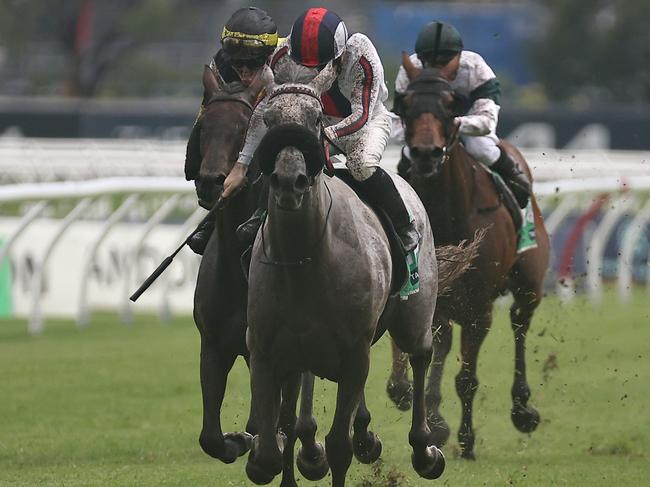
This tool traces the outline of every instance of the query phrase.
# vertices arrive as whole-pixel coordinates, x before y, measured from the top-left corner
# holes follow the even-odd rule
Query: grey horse
[[[444,456],[433,444],[427,423],[424,396],[425,374],[432,355],[432,323],[438,286],[437,267],[432,231],[423,205],[408,184],[396,175],[395,182],[416,220],[422,239],[420,246],[420,291],[405,300],[391,297],[392,265],[389,242],[377,216],[347,185],[337,178],[328,179],[320,170],[318,151],[322,112],[319,96],[331,85],[337,74],[330,64],[308,84],[285,84],[270,93],[263,119],[271,129],[260,145],[258,156],[267,163],[270,185],[267,218],[253,245],[249,279],[247,344],[250,354],[252,405],[259,434],[254,441],[247,465],[247,475],[256,484],[268,484],[282,469],[282,457],[286,442],[278,427],[281,401],[292,401],[286,391],[297,394],[300,375],[305,370],[339,383],[333,423],[324,443],[334,487],[344,486],[346,474],[354,452],[362,461],[377,451],[377,437],[367,430],[370,417],[363,403],[363,392],[369,368],[369,352],[372,344],[386,329],[400,348],[409,354],[414,384],[412,423],[409,435],[413,466],[419,475],[428,479],[438,478],[444,470]],[[293,131],[297,135],[275,154],[263,154],[264,141]],[[298,467],[322,463],[312,446],[304,445],[298,457]],[[349,434],[354,419],[354,435],[352,441]]]
[[[248,363],[248,351],[245,343],[247,296],[247,283],[240,265],[240,257],[246,246],[236,238],[235,231],[239,224],[246,220],[257,204],[259,184],[248,186],[234,197],[228,199],[227,205],[217,213],[214,230],[208,243],[199,269],[194,302],[194,318],[201,337],[200,374],[203,404],[203,421],[199,442],[205,453],[225,463],[231,463],[248,451],[256,426],[252,414],[246,426],[246,432],[223,433],[221,423],[221,411],[228,375],[237,357],[242,356]],[[268,81],[259,77],[247,88],[235,83],[227,84],[206,66],[203,78],[205,97],[205,109],[197,121],[198,135],[189,145],[186,171],[196,182],[198,197],[203,205],[209,207],[215,204],[223,188],[223,183],[243,142],[255,100]],[[313,375],[305,376],[303,397],[300,408],[301,442],[314,448],[305,451],[311,459],[320,452],[314,440],[316,429],[311,410],[311,391],[313,387]],[[294,398],[283,409],[281,428],[292,442],[295,422],[295,390],[283,393],[286,398]],[[296,487],[293,465],[293,452],[288,449],[285,453],[282,486]],[[311,463],[306,470],[308,478],[324,476],[328,468],[326,461]]]

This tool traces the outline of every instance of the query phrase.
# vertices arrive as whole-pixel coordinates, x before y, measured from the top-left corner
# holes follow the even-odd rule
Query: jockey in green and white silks
[[[464,111],[455,118],[464,148],[473,158],[498,172],[509,185],[522,208],[526,206],[531,187],[527,178],[499,145],[499,139],[496,134],[500,104],[501,92],[499,82],[494,72],[482,57],[477,53],[464,49],[461,36],[452,25],[437,20],[426,25],[418,36],[415,48],[416,52],[409,57],[416,68],[429,67],[439,69],[441,75],[448,80],[457,97],[464,101]],[[406,70],[401,65],[395,83],[395,108],[398,113],[400,98],[406,92],[409,82]],[[409,157],[408,147],[404,147],[404,156]],[[397,137],[403,139],[398,129]]]
[[[331,62],[335,63],[339,73],[331,88],[321,95],[324,113],[331,124],[325,128],[325,136],[346,152],[346,164],[351,174],[359,183],[371,203],[384,209],[390,217],[407,253],[415,249],[419,241],[419,235],[391,178],[379,165],[392,128],[392,115],[384,105],[388,95],[383,66],[376,49],[368,37],[362,33],[348,34],[345,24],[337,14],[324,8],[311,8],[305,12],[294,22],[289,39],[279,43],[269,65],[275,72],[282,68],[282,63],[295,62],[307,67],[321,69]],[[243,181],[245,170],[266,130],[263,117],[266,101],[262,100],[257,106],[252,116],[244,146],[239,156],[238,162],[224,184],[224,197],[236,190]],[[261,210],[250,220],[243,225],[241,235],[244,239],[253,240],[264,214]]]

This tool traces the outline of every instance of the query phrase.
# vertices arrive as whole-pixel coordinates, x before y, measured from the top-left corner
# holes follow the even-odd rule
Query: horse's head
[[[405,126],[405,139],[410,151],[410,157],[413,162],[412,170],[419,176],[425,178],[436,176],[441,170],[449,155],[450,149],[456,141],[457,135],[457,129],[454,123],[455,101],[452,89],[448,81],[440,76],[438,71],[433,69],[426,69],[422,70],[415,67],[408,56],[404,54],[402,60],[410,82],[406,92],[400,103],[399,111]]]
[[[285,62],[275,77],[276,84],[270,91],[267,105],[264,115],[265,124],[270,128],[283,124],[291,123],[300,125],[319,137],[322,126],[323,109],[320,97],[323,92],[329,89],[337,75],[336,69],[331,62],[320,73],[312,68],[307,68],[292,62]]]
[[[203,83],[205,95],[205,108],[200,120],[200,142],[201,164],[199,173],[195,180],[199,200],[202,206],[211,207],[221,193],[225,179],[237,159],[245,138],[247,126],[253,110],[253,106],[261,90],[268,83],[263,76],[259,76],[248,88],[239,83],[226,83],[206,65],[203,77]]]
[[[285,210],[295,210],[300,208],[304,196],[325,164],[325,156],[321,136],[323,110],[320,99],[321,93],[329,89],[337,74],[335,68],[330,64],[320,72],[297,65],[287,63],[286,70],[276,75],[276,82],[280,83],[270,90],[264,116],[264,120],[269,130],[257,148],[257,155],[262,171],[269,176],[270,187],[277,206]]]

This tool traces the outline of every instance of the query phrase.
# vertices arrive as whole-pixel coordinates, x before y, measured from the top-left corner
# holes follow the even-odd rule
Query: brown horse
[[[543,295],[543,281],[549,258],[549,241],[535,196],[531,196],[537,241],[536,248],[517,254],[517,230],[496,189],[490,174],[468,154],[458,140],[453,120],[454,100],[449,84],[433,70],[418,71],[405,55],[403,61],[411,82],[405,98],[403,117],[406,141],[410,149],[411,162],[403,158],[399,167],[400,173],[414,188],[422,200],[430,219],[437,245],[452,245],[472,237],[478,229],[487,229],[472,268],[454,283],[452,292],[439,298],[434,318],[434,354],[426,396],[429,424],[439,447],[449,438],[449,427],[439,412],[442,397],[440,387],[445,359],[450,350],[452,338],[451,320],[461,325],[461,367],[454,383],[462,405],[462,416],[458,436],[463,458],[474,459],[473,400],[479,384],[476,372],[479,350],[491,325],[494,299],[510,290],[515,300],[509,311],[515,342],[515,374],[511,391],[512,401],[511,419],[518,431],[531,432],[536,428],[540,419],[538,412],[528,404],[530,389],[526,377],[525,340],[533,314]],[[399,354],[394,354],[394,366],[391,383],[406,381],[403,360]],[[502,145],[532,180],[530,171],[522,155],[515,147],[504,141]]]
[[[217,213],[215,228],[207,245],[200,265],[194,300],[194,318],[201,337],[200,373],[203,401],[203,423],[199,443],[207,454],[226,463],[233,462],[250,449],[251,437],[248,433],[229,433],[224,435],[221,427],[220,414],[228,375],[237,357],[242,355],[248,362],[248,352],[245,342],[247,294],[247,284],[240,265],[240,257],[245,247],[236,239],[235,232],[238,225],[247,219],[256,203],[251,187],[247,187],[235,197],[230,199],[226,207]],[[214,206],[222,191],[223,183],[242,145],[255,100],[263,86],[261,78],[247,88],[239,84],[227,84],[207,66],[204,72],[205,108],[198,121],[198,131],[194,131],[188,147],[188,157],[186,163],[186,176],[194,178],[200,203],[205,207]],[[250,420],[246,430],[252,432],[253,426]]]

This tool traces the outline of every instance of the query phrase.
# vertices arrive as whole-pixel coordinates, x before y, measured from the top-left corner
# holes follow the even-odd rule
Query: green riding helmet
[[[424,63],[425,60],[432,64],[436,64],[442,60],[449,60],[454,56],[463,50],[463,43],[461,35],[455,27],[445,22],[439,21],[433,21],[428,24],[422,29],[418,35],[415,46],[415,51],[419,59]]]
[[[226,23],[223,29],[221,37],[221,43],[225,52],[235,60],[259,60],[263,62],[274,51],[278,41],[277,27],[274,21],[265,11],[255,7],[246,7],[236,11]]]

